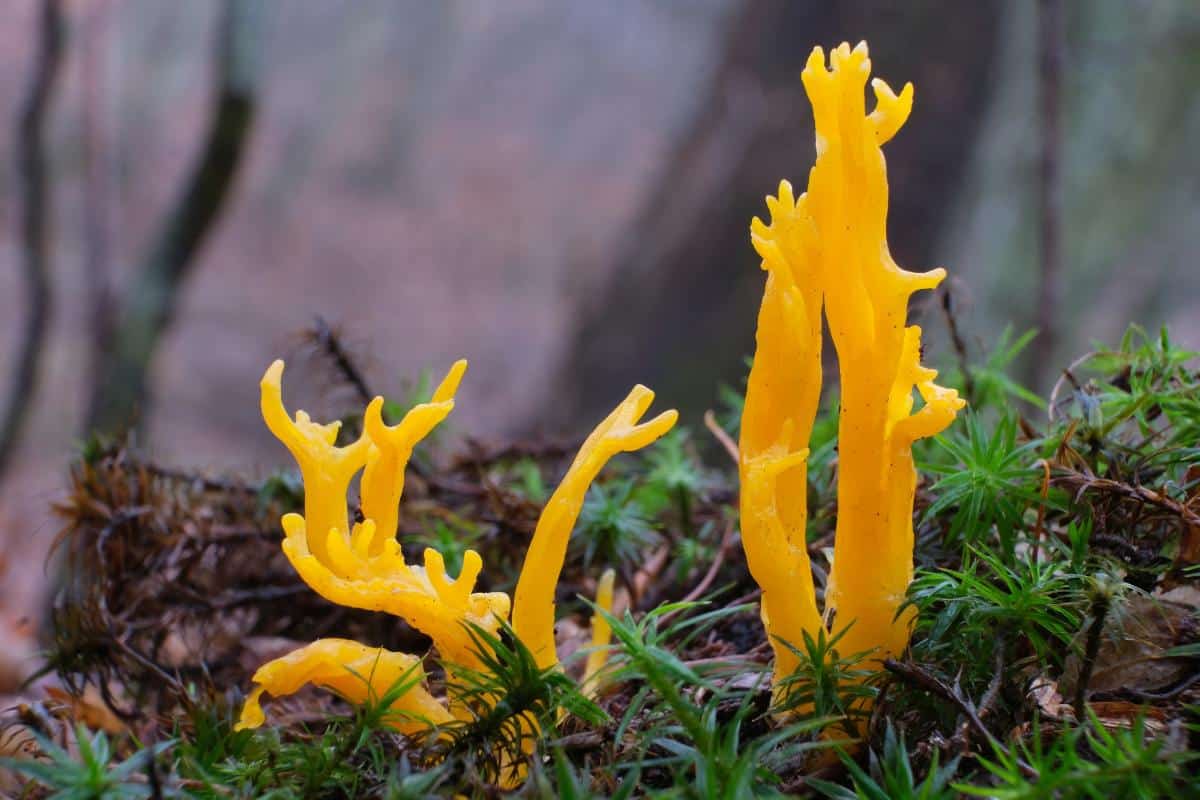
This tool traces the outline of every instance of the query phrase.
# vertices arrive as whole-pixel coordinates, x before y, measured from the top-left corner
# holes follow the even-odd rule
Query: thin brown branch
[[[312,329],[312,339],[323,354],[329,359],[339,375],[353,388],[360,401],[364,404],[369,403],[375,395],[369,388],[361,371],[343,344],[340,336],[321,315],[316,315]]]
[[[886,670],[910,685],[935,695],[954,705],[965,718],[970,726],[998,752],[1008,752],[1006,747],[991,732],[982,721],[975,705],[971,699],[965,696],[957,684],[952,686],[919,664],[898,661],[893,659],[885,659],[883,663]],[[1017,758],[1017,765],[1027,777],[1037,777],[1037,771],[1024,760]]]
[[[52,308],[50,277],[50,217],[52,202],[47,177],[47,157],[45,145],[46,119],[61,68],[64,48],[65,24],[60,0],[43,0],[39,11],[37,41],[29,86],[21,109],[16,139],[16,156],[21,197],[20,228],[22,259],[26,285],[25,305],[27,314],[13,371],[9,382],[7,406],[0,428],[0,480],[10,465],[36,389]]]
[[[698,600],[711,586],[725,561],[728,551],[731,547],[735,528],[731,520],[727,527],[718,550],[711,565],[702,579],[680,602],[687,603]]]
[[[954,310],[952,293],[949,283],[945,283],[941,291],[941,307],[946,319],[952,343],[963,379],[964,392],[969,402],[975,402],[975,388],[973,372],[970,367],[966,343],[959,328],[957,316]]]
[[[1076,500],[1087,494],[1105,494],[1133,501],[1139,504],[1156,508],[1178,518],[1182,522],[1188,525],[1200,525],[1200,515],[1187,505],[1172,498],[1167,495],[1141,485],[1135,485],[1116,480],[1097,477],[1073,470],[1060,471],[1055,477],[1054,482],[1074,490]]]
[[[718,423],[713,410],[707,410],[704,415],[703,420],[706,427],[733,461],[735,465],[740,464],[740,453],[738,445],[729,434]]]
[[[1088,628],[1086,636],[1085,649],[1075,689],[1073,704],[1076,719],[1081,721],[1085,719],[1087,689],[1091,679],[1099,652],[1104,625],[1111,603],[1111,595],[1099,590],[1092,604],[1091,613],[1092,621]]]

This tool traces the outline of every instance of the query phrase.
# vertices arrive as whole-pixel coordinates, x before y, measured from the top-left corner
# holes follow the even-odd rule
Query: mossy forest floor
[[[768,796],[903,798],[1200,797],[1200,374],[1195,360],[1166,337],[1132,330],[1119,345],[1084,355],[1069,367],[1048,399],[1032,396],[1006,372],[1024,342],[1004,337],[991,353],[944,375],[971,403],[945,436],[918,445],[917,573],[909,594],[918,616],[909,651],[877,675],[864,675],[857,657],[824,640],[795,643],[805,662],[789,682],[791,702],[806,712],[783,719],[772,713],[767,645],[738,537],[736,466],[714,431],[735,436],[741,396],[728,388],[710,425],[677,431],[642,453],[615,460],[592,490],[574,535],[559,593],[560,654],[585,648],[596,578],[607,565],[617,569],[619,610],[606,687],[592,706],[560,675],[540,674],[512,640],[496,643],[492,693],[501,703],[477,703],[471,720],[437,738],[405,739],[388,729],[387,695],[358,710],[317,689],[269,704],[266,728],[234,733],[233,723],[256,666],[316,637],[335,636],[413,653],[427,652],[430,643],[393,617],[334,607],[302,584],[280,552],[279,516],[302,502],[297,476],[286,470],[256,484],[148,462],[130,449],[90,443],[72,469],[71,494],[61,506],[60,588],[47,629],[47,673],[0,713],[0,793],[21,797],[402,797],[498,795],[496,767],[519,734],[518,714],[537,714],[544,728],[521,795],[529,797],[667,796],[717,798]],[[419,449],[403,499],[401,541],[411,561],[428,545],[443,551],[452,575],[468,547],[483,555],[481,590],[511,591],[538,513],[578,443],[545,441],[448,447],[435,441]],[[830,397],[814,431],[809,471],[810,547],[819,587],[827,572],[836,515],[836,397]],[[367,390],[349,358],[334,346],[332,363],[351,392]],[[566,658],[567,673],[578,675],[583,658]]]

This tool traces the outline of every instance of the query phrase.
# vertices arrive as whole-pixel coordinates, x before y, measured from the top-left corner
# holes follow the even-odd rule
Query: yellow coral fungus
[[[611,642],[612,630],[608,620],[598,611],[591,618],[592,639],[583,674],[581,685],[589,696],[594,697],[599,693],[599,676],[608,661],[608,646]],[[608,568],[602,575],[598,582],[595,603],[597,608],[611,614],[613,610],[614,596],[615,570]]]
[[[362,704],[372,697],[378,699],[397,684],[409,687],[389,709],[388,718],[394,728],[405,733],[413,733],[451,720],[450,714],[423,686],[425,674],[418,657],[377,648],[371,648],[349,640],[328,638],[319,640],[270,662],[257,670],[253,677],[256,687],[246,701],[236,729],[256,728],[265,722],[260,700],[264,691],[277,697],[292,694],[307,684],[324,686],[335,690],[351,702]]]
[[[881,145],[895,135],[910,113],[914,91],[909,83],[898,96],[880,79],[873,80],[876,109],[867,115],[863,91],[871,68],[864,42],[852,50],[846,43],[832,51],[828,70],[823,51],[815,47],[801,76],[814,110],[817,160],[809,175],[808,193],[796,198],[785,180],[777,197],[767,199],[772,222],[752,221],[752,242],[768,275],[759,317],[755,358],[748,385],[740,441],[743,540],[751,572],[763,589],[763,618],[775,646],[777,680],[795,670],[795,657],[777,639],[800,646],[804,632],[815,638],[821,628],[805,539],[805,454],[819,396],[822,306],[838,354],[841,390],[838,462],[838,514],[833,567],[826,595],[825,615],[840,630],[849,626],[840,646],[844,654],[871,651],[874,662],[899,652],[906,645],[910,618],[896,616],[912,574],[912,507],[917,477],[911,455],[911,443],[945,428],[964,404],[955,391],[934,385],[935,372],[920,366],[920,329],[904,326],[910,294],[937,286],[945,271],[905,272],[891,259],[886,240],[887,180]],[[912,414],[914,387],[925,405]]]
[[[449,415],[467,362],[457,361],[428,402],[415,407],[395,426],[384,424],[382,398],[374,398],[364,413],[364,433],[350,446],[335,447],[338,424],[319,425],[301,411],[290,419],[282,402],[283,362],[276,361],[260,382],[265,423],[296,457],[305,485],[305,514],[285,514],[283,551],[302,579],[323,597],[340,605],[392,613],[429,635],[451,681],[461,668],[480,669],[474,626],[494,635],[509,616],[511,601],[505,593],[475,593],[474,588],[483,566],[478,552],[467,550],[457,579],[448,577],[442,553],[426,548],[423,566],[406,564],[396,535],[405,468],[415,445]],[[644,447],[668,431],[678,416],[671,410],[639,425],[654,396],[648,388],[638,386],[589,436],[541,514],[517,586],[512,626],[542,668],[558,663],[554,640],[554,593],[566,553],[567,542],[590,484],[612,456]],[[409,733],[455,720],[463,710],[443,704],[427,691],[419,658],[338,639],[322,639],[263,666],[254,675],[255,686],[245,705],[238,727],[257,727],[265,720],[259,701],[264,692],[276,696],[291,694],[308,683],[331,687],[356,704],[386,692],[397,680],[411,682],[394,705],[394,728]],[[361,469],[361,521],[349,526],[346,495],[352,477]],[[600,607],[611,605],[612,574],[601,579]],[[506,760],[506,771],[519,776],[519,766]],[[595,640],[605,643],[608,636],[598,627]],[[522,727],[531,728],[533,721],[523,717]]]
[[[414,406],[396,426],[386,426],[382,419],[382,398],[375,398],[365,410],[363,435],[353,444],[343,448],[331,447],[337,427],[312,424],[304,412],[297,412],[295,423],[288,418],[281,399],[282,362],[277,361],[268,370],[261,383],[263,415],[271,429],[297,457],[305,483],[305,515],[287,514],[282,521],[286,536],[282,548],[301,578],[323,597],[339,605],[386,612],[400,617],[432,639],[442,659],[453,665],[476,666],[472,640],[465,622],[494,633],[509,614],[509,598],[502,593],[473,593],[474,585],[483,566],[480,556],[473,550],[466,551],[458,579],[449,579],[441,553],[429,548],[424,553],[424,567],[406,564],[395,536],[405,468],[415,444],[430,433],[453,409],[455,392],[467,365],[465,361],[457,362],[435,392],[431,402]],[[346,494],[351,477],[360,469],[363,520],[347,530]],[[325,432],[324,449],[312,445],[305,451],[291,444],[302,437],[307,428]],[[310,481],[317,491],[309,492]]]
[[[554,593],[565,557],[568,539],[581,510],[588,487],[607,462],[616,454],[641,449],[666,433],[677,422],[677,411],[669,410],[642,424],[637,423],[653,401],[654,392],[639,384],[588,437],[559,485],[542,511],[514,593],[513,628],[517,635],[533,654],[539,667],[545,668],[557,662],[554,635]]]

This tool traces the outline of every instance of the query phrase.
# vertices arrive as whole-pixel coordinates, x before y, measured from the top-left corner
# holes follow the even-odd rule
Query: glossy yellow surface
[[[404,618],[409,624],[431,637],[442,659],[453,665],[476,666],[467,622],[494,633],[509,614],[509,598],[504,593],[473,593],[474,586],[483,566],[478,552],[467,550],[458,579],[449,578],[442,555],[433,549],[424,550],[422,566],[406,564],[396,537],[399,508],[406,466],[415,444],[429,434],[454,408],[454,395],[467,366],[465,360],[456,363],[434,393],[432,401],[416,406],[395,426],[387,426],[382,419],[383,398],[377,397],[368,405],[364,417],[364,433],[356,443],[340,449],[331,446],[337,427],[312,424],[305,412],[297,412],[294,422],[288,418],[281,397],[282,362],[274,362],[261,383],[264,420],[298,460],[305,483],[305,515],[289,514],[282,519],[285,535],[283,550],[301,578],[324,598],[343,606],[380,611]],[[347,492],[351,477],[363,469],[360,491],[364,521],[347,528]]]
[[[638,424],[654,399],[654,392],[638,384],[607,418],[587,437],[565,475],[542,511],[526,555],[514,594],[513,627],[516,634],[531,651],[540,667],[545,668],[557,663],[554,633],[555,606],[554,595],[565,557],[568,539],[583,505],[586,493],[592,481],[612,457],[619,453],[641,449],[665,434],[676,422],[678,415],[674,409],[664,412],[644,423]]]
[[[798,661],[786,642],[801,647],[803,630],[815,634],[820,622],[806,541],[807,501],[806,457],[821,388],[821,287],[814,273],[816,240],[804,198],[794,198],[790,184],[782,182],[778,198],[768,197],[771,224],[755,219],[750,232],[767,276],[756,332],[756,352],[747,385],[739,445],[740,462],[742,538],[750,572],[763,591],[762,614],[774,653],[776,679],[792,674]]]
[[[608,661],[608,646],[611,642],[612,632],[610,624],[598,611],[591,618],[592,639],[583,674],[581,685],[589,696],[594,697],[599,693],[599,674]],[[613,612],[615,571],[610,567],[602,575],[598,582],[595,603],[598,608],[609,614]]]
[[[451,682],[458,668],[480,668],[468,626],[475,625],[494,634],[509,617],[511,602],[507,594],[474,592],[483,564],[478,552],[467,550],[457,579],[447,574],[442,553],[426,548],[422,565],[407,564],[396,537],[406,468],[415,445],[449,415],[467,362],[456,362],[428,402],[417,405],[395,426],[383,422],[383,398],[374,398],[364,413],[364,433],[350,445],[335,447],[339,424],[318,425],[302,411],[290,418],[282,401],[283,362],[275,361],[261,380],[261,409],[268,427],[290,450],[300,467],[305,489],[304,514],[285,514],[283,551],[302,579],[324,598],[343,606],[393,613],[430,637]],[[643,448],[670,429],[678,415],[671,410],[639,425],[654,396],[640,385],[590,434],[541,514],[518,581],[513,628],[544,668],[558,663],[554,637],[554,595],[571,533],[592,480],[615,454]],[[332,688],[355,704],[384,693],[402,678],[410,686],[394,705],[396,729],[409,733],[451,721],[463,711],[434,698],[426,688],[420,658],[339,639],[321,639],[259,668],[238,728],[256,728],[265,721],[260,701],[264,693],[279,697],[311,684]],[[349,523],[346,498],[352,478],[360,471],[361,522]],[[614,577],[611,571],[600,580],[598,606],[611,609]],[[522,763],[508,763],[506,783],[518,782],[525,773]],[[601,619],[592,642],[607,645],[611,632]],[[525,720],[529,735],[526,752],[536,731],[532,720]]]
[[[809,175],[808,192],[796,199],[789,183],[781,183],[778,198],[767,198],[772,222],[752,221],[752,241],[768,274],[759,318],[755,359],[748,385],[740,442],[743,540],[751,572],[764,591],[763,614],[769,634],[801,646],[805,630],[815,637],[821,628],[804,535],[806,517],[804,459],[820,390],[821,313],[823,308],[838,356],[841,400],[838,449],[838,515],[833,564],[823,616],[837,632],[850,625],[838,649],[845,655],[871,650],[873,662],[902,651],[907,641],[911,619],[896,616],[912,574],[912,507],[917,477],[911,455],[912,442],[943,430],[964,404],[955,391],[934,385],[935,372],[920,366],[920,328],[905,325],[909,298],[915,291],[934,288],[946,275],[943,269],[917,274],[901,269],[890,256],[886,239],[888,191],[882,145],[895,135],[911,112],[913,89],[909,83],[898,96],[880,79],[872,81],[876,109],[867,114],[863,95],[871,67],[865,42],[852,49],[844,43],[831,53],[828,68],[823,50],[814,48],[802,76],[815,118],[817,160]],[[776,678],[794,670],[795,657],[776,643]],[[925,405],[913,414],[915,388]]]
[[[330,688],[353,703],[362,704],[373,698],[376,702],[395,685],[413,684],[390,708],[386,719],[389,726],[403,733],[415,733],[453,720],[443,705],[424,689],[425,674],[418,657],[365,646],[345,639],[321,639],[270,662],[257,670],[253,677],[256,686],[245,703],[236,730],[259,727],[265,720],[260,700],[264,692],[277,696],[291,695],[308,684]]]

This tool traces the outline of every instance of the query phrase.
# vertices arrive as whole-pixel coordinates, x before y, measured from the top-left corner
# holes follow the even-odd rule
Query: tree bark
[[[1057,152],[1059,299],[1045,302],[1042,313],[1051,315],[1057,341],[1028,350],[1016,374],[1040,374],[1040,390],[1093,341],[1115,342],[1132,321],[1153,327],[1172,322],[1176,339],[1195,343],[1200,337],[1194,299],[1200,295],[1200,273],[1193,268],[1200,203],[1196,176],[1200,174],[1200,104],[1191,101],[1200,75],[1200,6],[1192,0],[1160,0],[1140,5],[1117,0],[1063,0],[1059,147]],[[974,298],[957,309],[975,359],[1007,324],[1020,330],[1039,325],[1037,299],[1041,278],[1039,186],[1042,182],[1037,3],[1026,0],[1005,4],[994,95],[982,118],[981,136],[974,142],[969,173],[955,202],[939,250],[950,267],[957,265]]]
[[[45,148],[46,120],[60,72],[64,48],[65,24],[60,0],[43,0],[39,12],[37,44],[33,72],[22,109],[16,138],[21,202],[20,221],[21,257],[26,279],[26,317],[16,361],[9,385],[7,409],[0,427],[0,481],[10,466],[37,387],[43,351],[52,312],[52,296],[50,278],[50,231],[52,207]]]
[[[202,151],[151,248],[121,299],[116,326],[93,385],[87,425],[90,431],[106,435],[119,435],[145,418],[149,400],[148,372],[158,344],[174,318],[179,296],[204,241],[212,229],[228,197],[251,132],[255,108],[255,86],[259,70],[262,0],[226,0],[217,35],[217,75],[214,111]]]
[[[815,157],[811,114],[799,76],[813,45],[829,48],[843,41],[869,41],[875,72],[897,87],[910,79],[917,87],[917,113],[887,151],[892,192],[891,248],[903,266],[926,269],[942,210],[948,206],[986,95],[984,78],[994,50],[996,2],[965,4],[948,11],[944,3],[916,2],[898,10],[882,0],[852,0],[841,4],[748,0],[734,10],[709,88],[616,255],[618,264],[606,294],[584,310],[548,414],[560,424],[592,418],[637,381],[651,385],[686,415],[696,416],[714,403],[718,380],[736,384],[745,374],[744,358],[753,352],[754,320],[763,283],[747,234],[751,218],[766,212],[763,200],[785,176],[802,192]]]

